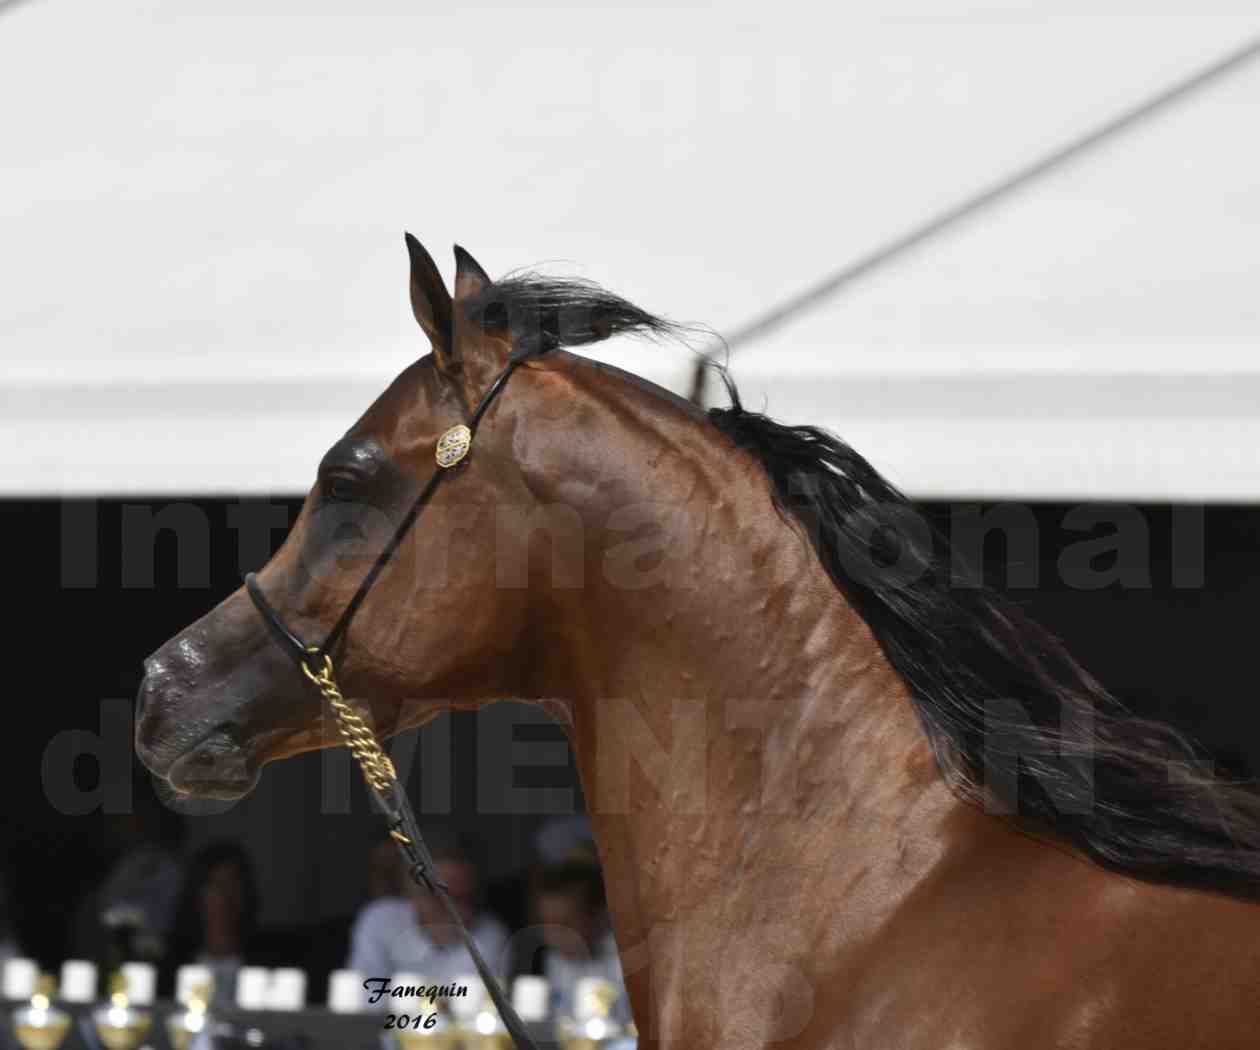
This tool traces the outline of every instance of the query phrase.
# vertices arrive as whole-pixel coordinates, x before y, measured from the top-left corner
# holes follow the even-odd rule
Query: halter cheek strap
[[[244,581],[249,596],[272,630],[274,637],[300,666],[319,667],[321,657],[331,654],[370,590],[413,526],[450,470],[464,460],[470,450],[480,421],[519,365],[537,354],[536,350],[515,351],[475,407],[468,423],[451,427],[440,437],[435,452],[437,467],[413,502],[322,643],[312,647],[293,632],[266,599],[253,573],[246,575]]]
[[[384,752],[370,724],[343,695],[336,681],[331,655],[370,590],[446,476],[465,458],[471,449],[477,426],[516,368],[539,351],[528,349],[515,351],[475,408],[467,424],[454,425],[440,437],[435,451],[436,467],[321,645],[311,646],[292,631],[265,597],[253,572],[243,579],[247,593],[273,635],[323,697],[336,718],[339,733],[360,766],[373,798],[406,862],[412,879],[438,897],[460,936],[517,1049],[538,1050],[465,925],[445,883],[438,877],[434,859],[424,842],[412,808],[389,757]]]

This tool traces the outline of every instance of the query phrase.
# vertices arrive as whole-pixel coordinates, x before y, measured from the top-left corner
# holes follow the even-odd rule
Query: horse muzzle
[[[166,780],[180,795],[233,800],[247,794],[257,783],[260,764],[243,733],[230,717],[223,717],[237,705],[224,704],[197,681],[200,661],[164,647],[145,662],[146,672],[139,689],[136,704],[135,748],[139,759],[152,773]]]

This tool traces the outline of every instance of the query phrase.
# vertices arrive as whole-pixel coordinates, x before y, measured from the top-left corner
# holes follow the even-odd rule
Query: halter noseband
[[[246,591],[276,639],[333,709],[342,738],[360,765],[374,801],[386,819],[391,835],[405,857],[412,878],[438,897],[459,932],[481,978],[516,1046],[522,1050],[538,1050],[465,926],[444,882],[437,875],[434,859],[423,840],[409,800],[398,780],[392,763],[379,744],[372,728],[343,696],[335,680],[332,653],[368,593],[444,479],[468,455],[479,422],[518,366],[542,351],[529,346],[512,352],[506,365],[481,398],[467,423],[454,426],[442,433],[435,450],[437,468],[429,478],[322,643],[317,646],[309,645],[290,629],[264,595],[254,573],[244,576]]]

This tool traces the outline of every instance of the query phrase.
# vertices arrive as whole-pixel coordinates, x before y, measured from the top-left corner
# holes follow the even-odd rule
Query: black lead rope
[[[253,572],[243,578],[247,593],[279,643],[333,708],[342,736],[362,768],[374,802],[386,820],[391,835],[405,859],[411,878],[438,898],[458,931],[488,992],[518,1050],[538,1049],[464,924],[446,885],[438,876],[432,855],[424,842],[412,808],[388,757],[384,753],[372,729],[342,695],[335,681],[331,655],[369,591],[448,473],[466,457],[481,419],[517,367],[540,351],[527,349],[515,351],[476,406],[468,423],[449,428],[440,439],[436,450],[437,466],[320,646],[310,646],[295,634],[265,597]]]
[[[445,883],[437,875],[434,859],[425,844],[409,801],[400,783],[395,779],[386,791],[373,790],[372,795],[386,820],[391,834],[407,862],[410,875],[416,883],[425,887],[441,901],[451,921],[455,925],[483,983],[518,1050],[537,1050],[537,1046],[511,1003],[498,978],[492,971],[466,927]]]

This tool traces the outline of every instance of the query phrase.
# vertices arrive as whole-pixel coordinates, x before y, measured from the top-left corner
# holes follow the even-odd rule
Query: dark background
[[[50,791],[42,769],[81,741],[126,736],[142,658],[237,587],[242,572],[260,566],[297,512],[299,500],[135,500],[0,502],[0,528],[7,554],[1,846],[15,932],[24,949],[50,967],[68,954],[75,903],[107,870],[110,848],[102,805],[114,808],[151,790],[146,773],[106,744],[104,762],[78,758],[68,796],[63,774]],[[1260,770],[1260,728],[1252,670],[1260,592],[1260,507],[999,505],[999,518],[1016,523],[1007,534],[989,533],[984,549],[987,581],[1011,594],[1067,642],[1081,662],[1136,710],[1166,716],[1198,737],[1232,773]],[[366,852],[380,832],[345,752],[336,750],[268,766],[256,793],[222,812],[179,817],[172,822],[186,849],[226,836],[247,846],[261,875],[264,923],[289,932],[294,950],[317,940],[334,956],[366,883]],[[537,712],[515,704],[444,718],[403,745],[416,748],[409,785],[424,820],[473,830],[490,883],[490,901],[515,920],[514,879],[529,861],[531,835],[548,814],[577,812],[582,804],[563,735]],[[1129,542],[1122,565],[1106,550],[1116,514],[1143,524],[1150,556]],[[944,530],[957,532],[993,506],[935,503],[923,508]],[[1065,572],[1064,553],[1094,540],[1101,545],[1086,574]],[[233,526],[271,511],[277,526],[267,541]],[[1064,527],[1068,514],[1099,519],[1093,528]],[[91,812],[67,813],[66,796]]]

